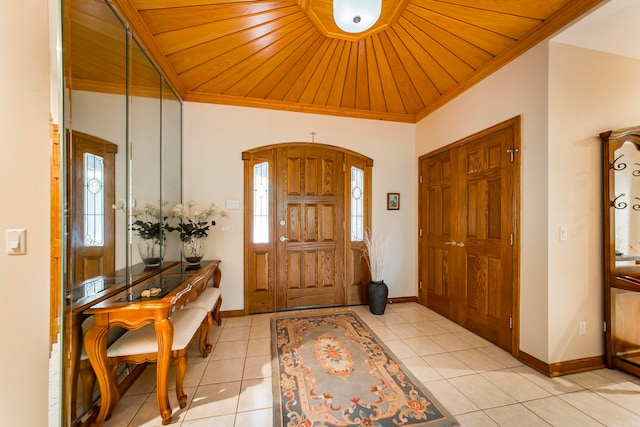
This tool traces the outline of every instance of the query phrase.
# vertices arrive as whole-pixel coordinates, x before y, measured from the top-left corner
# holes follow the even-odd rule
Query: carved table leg
[[[107,354],[107,341],[109,329],[107,325],[100,325],[96,315],[96,321],[93,327],[89,329],[85,337],[85,347],[90,362],[96,374],[96,378],[99,385],[101,396],[101,403],[99,413],[93,425],[96,426],[101,426],[111,411],[113,405],[118,399],[118,394],[116,381],[114,373],[109,364]]]

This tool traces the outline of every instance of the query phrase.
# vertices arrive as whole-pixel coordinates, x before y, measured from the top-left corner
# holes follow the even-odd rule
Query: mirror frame
[[[616,233],[615,214],[616,206],[626,202],[618,201],[619,195],[615,194],[615,172],[626,168],[626,164],[619,159],[615,152],[626,142],[632,142],[640,154],[640,126],[635,126],[601,133],[600,137],[603,143],[603,176],[604,238],[604,247],[605,273],[607,277],[612,274],[636,277],[640,278],[640,264],[636,267],[629,268],[621,267],[616,265]]]

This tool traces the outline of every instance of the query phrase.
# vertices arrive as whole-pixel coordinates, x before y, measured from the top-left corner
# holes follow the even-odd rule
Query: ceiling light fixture
[[[381,11],[382,0],[333,0],[333,10],[334,20],[337,26],[342,30],[349,33],[360,33],[372,27],[380,17]]]

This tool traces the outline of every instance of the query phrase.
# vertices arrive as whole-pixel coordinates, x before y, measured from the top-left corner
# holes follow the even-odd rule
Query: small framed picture
[[[387,210],[399,210],[400,208],[400,194],[398,193],[387,193]]]

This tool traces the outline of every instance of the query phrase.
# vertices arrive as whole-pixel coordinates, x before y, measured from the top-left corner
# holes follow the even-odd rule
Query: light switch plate
[[[6,229],[6,253],[10,255],[22,255],[26,254],[26,229]]]
[[[561,241],[567,241],[568,239],[568,229],[566,226],[562,226],[561,228],[560,226],[559,239]]]

